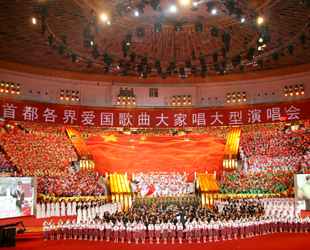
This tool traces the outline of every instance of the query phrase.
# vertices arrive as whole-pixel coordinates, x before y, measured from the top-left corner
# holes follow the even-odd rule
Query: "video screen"
[[[310,210],[310,174],[298,174],[296,175],[297,187],[297,194],[298,202],[297,200],[298,206],[301,210]],[[296,182],[295,184],[295,189],[296,187]]]
[[[0,218],[5,218],[25,216],[29,216],[36,214],[34,208],[36,204],[36,178],[24,177],[2,177],[0,180]]]

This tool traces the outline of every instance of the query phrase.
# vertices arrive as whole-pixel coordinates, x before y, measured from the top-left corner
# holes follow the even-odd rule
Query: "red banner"
[[[222,171],[224,148],[224,144],[222,139],[205,135],[189,135],[185,136],[190,140],[185,141],[184,136],[159,136],[107,135],[93,136],[88,139],[87,144],[92,154],[95,161],[95,170],[102,174],[111,173],[124,174],[126,171],[130,180],[132,173],[149,172],[176,172],[183,173],[185,172],[189,174],[189,180],[194,180],[194,173],[204,173],[207,171],[213,174],[216,170],[218,175]]]
[[[99,107],[94,107],[54,104],[15,100],[0,98],[1,103],[0,112],[0,117],[7,119],[22,121],[32,121],[63,124],[70,125],[87,125],[100,126],[123,127],[150,127],[154,128],[177,127],[218,126],[240,125],[264,123],[277,122],[282,121],[284,116],[286,121],[302,120],[307,120],[310,116],[310,100],[291,102],[243,106],[235,106],[211,108],[195,108],[191,107],[185,108],[151,108],[153,109],[143,108]]]

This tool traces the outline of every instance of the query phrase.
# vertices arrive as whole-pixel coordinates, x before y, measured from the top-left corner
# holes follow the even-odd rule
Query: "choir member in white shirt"
[[[183,232],[183,226],[181,222],[179,220],[176,226],[178,236],[179,242],[179,244],[182,244]]]
[[[126,226],[126,233],[128,241],[128,244],[131,244],[132,234],[133,229],[130,223],[127,223]]]
[[[46,217],[49,217],[47,218],[51,217],[51,206],[50,201],[47,201],[46,208]]]
[[[53,221],[53,220],[52,218],[49,224],[50,236],[50,240],[54,240],[55,230],[55,225]]]
[[[67,205],[67,216],[71,216],[72,214],[72,204],[70,200],[68,200]]]
[[[206,239],[208,235],[208,223],[206,219],[204,219],[204,222],[203,222],[201,227],[203,239],[203,242],[206,243]]]
[[[175,243],[176,231],[176,227],[173,222],[172,224],[171,222],[170,229],[170,234],[172,242],[173,245]]]
[[[103,223],[100,223],[99,227],[99,231],[100,241],[103,241],[104,233],[104,228],[105,230],[104,225]]]
[[[153,243],[154,233],[154,226],[152,222],[148,225],[148,235],[150,243],[151,245]]]
[[[156,243],[158,244],[161,242],[159,242],[161,234],[161,227],[158,222],[157,222],[155,226],[155,231]]]
[[[45,220],[43,224],[43,235],[44,241],[47,241],[48,237],[49,225],[46,219]]]
[[[188,223],[186,227],[187,233],[187,238],[189,243],[193,243],[192,242],[193,233],[194,229],[193,227],[190,222],[189,225]]]
[[[58,217],[60,216],[60,205],[58,199],[55,204],[55,216]]]
[[[51,203],[51,209],[50,213],[51,217],[54,217],[55,215],[55,203],[53,200]]]
[[[36,204],[36,218],[38,219],[42,217],[41,207],[41,203],[40,202]]]
[[[46,209],[45,202],[44,200],[41,205],[41,218],[45,218],[46,217],[45,212]]]
[[[218,222],[215,222],[212,226],[214,238],[214,241],[220,241],[218,240],[219,232],[219,226]]]
[[[60,218],[57,225],[57,240],[59,240],[61,236],[63,225],[63,221],[60,219],[62,218]]]
[[[66,214],[66,207],[65,202],[63,199],[61,202],[61,216],[65,216]]]

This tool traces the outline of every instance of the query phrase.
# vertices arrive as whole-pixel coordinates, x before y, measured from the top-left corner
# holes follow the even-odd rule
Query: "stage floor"
[[[0,225],[8,224],[20,221],[23,221],[27,231],[24,234],[16,236],[16,247],[13,249],[50,250],[64,250],[68,249],[83,250],[90,247],[99,248],[105,248],[115,250],[126,248],[128,250],[136,250],[148,248],[148,250],[158,249],[163,250],[179,250],[191,248],[195,248],[195,250],[202,250],[207,248],[212,250],[223,249],[236,249],[240,250],[247,249],[257,250],[266,249],[280,250],[291,249],[308,249],[310,233],[278,233],[261,236],[257,236],[241,240],[239,237],[237,240],[213,242],[202,243],[198,244],[195,239],[192,244],[188,243],[187,240],[183,240],[183,244],[172,244],[170,239],[167,244],[163,244],[162,239],[160,244],[150,244],[146,239],[146,244],[124,243],[114,243],[113,240],[109,242],[103,241],[91,242],[83,240],[63,240],[65,239],[50,241],[44,241],[42,237],[42,225],[45,219],[37,219],[34,217],[22,217],[24,218],[4,219],[0,220]],[[57,223],[59,219],[57,216],[54,220]],[[60,217],[64,220],[68,217]]]

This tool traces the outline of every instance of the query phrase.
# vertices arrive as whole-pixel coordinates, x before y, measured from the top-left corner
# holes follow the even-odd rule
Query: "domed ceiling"
[[[164,79],[171,77],[203,77],[215,75],[239,74],[308,63],[310,62],[309,37],[309,25],[310,1],[290,0],[244,0],[226,1],[170,0],[152,0],[147,1],[135,0],[128,1],[120,0],[31,0],[24,1],[16,0],[10,1],[0,0],[1,21],[0,32],[1,43],[0,50],[0,59],[49,68],[78,72],[123,76],[132,75],[138,78],[156,77],[160,76]]]

